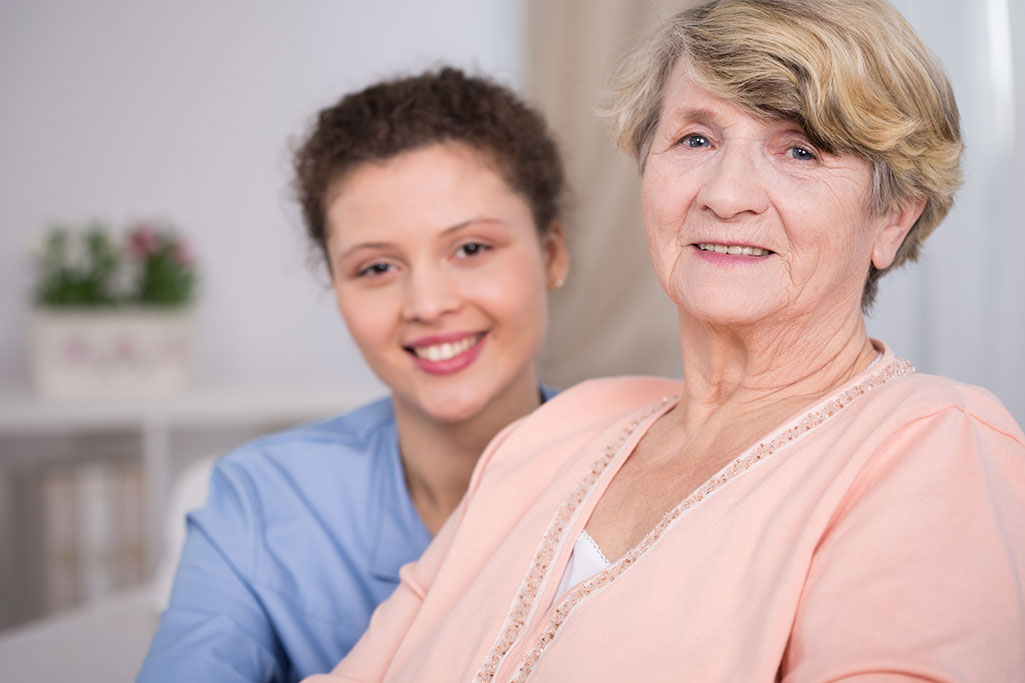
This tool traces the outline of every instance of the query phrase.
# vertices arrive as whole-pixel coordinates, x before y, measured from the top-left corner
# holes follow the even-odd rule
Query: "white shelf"
[[[198,387],[183,396],[162,399],[126,400],[50,400],[39,398],[27,390],[20,392],[0,391],[0,436],[49,435],[138,429],[145,424],[160,424],[169,429],[223,428],[258,424],[297,422],[341,413],[372,398],[365,393],[356,394],[335,386],[212,384]]]
[[[0,465],[16,460],[34,462],[33,449],[19,454],[27,441],[83,435],[134,434],[140,436],[140,453],[144,491],[146,542],[144,563],[148,571],[155,566],[162,548],[165,502],[171,486],[172,463],[179,455],[172,452],[175,434],[200,431],[231,433],[240,430],[269,430],[343,413],[375,397],[365,385],[357,392],[338,385],[237,384],[199,384],[187,394],[164,399],[116,400],[51,400],[38,397],[27,387],[20,390],[0,389]],[[87,461],[97,454],[83,447],[72,456]]]

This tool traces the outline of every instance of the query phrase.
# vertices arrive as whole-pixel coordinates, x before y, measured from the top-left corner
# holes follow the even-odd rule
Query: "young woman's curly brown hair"
[[[513,190],[521,194],[530,206],[538,232],[544,235],[561,216],[565,191],[564,172],[558,150],[542,117],[508,89],[481,77],[470,76],[451,67],[384,82],[348,95],[319,113],[307,138],[294,154],[294,185],[309,237],[326,257],[327,228],[325,210],[333,192],[349,173],[361,164],[386,161],[404,152],[435,144],[460,144],[472,150],[494,166]]]

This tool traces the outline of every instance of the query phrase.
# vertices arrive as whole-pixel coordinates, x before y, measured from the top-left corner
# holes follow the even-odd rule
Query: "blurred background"
[[[597,116],[601,87],[617,59],[642,31],[681,3],[667,0],[440,0],[199,2],[4,0],[0,5],[0,556],[0,629],[10,629],[77,606],[79,611],[150,581],[164,552],[166,511],[173,483],[188,466],[260,433],[342,411],[383,393],[341,324],[323,271],[309,251],[289,188],[289,151],[319,109],[374,80],[449,63],[483,73],[518,90],[547,114],[563,147],[576,193],[570,228],[574,262],[567,286],[554,295],[550,335],[542,361],[543,377],[559,387],[596,375],[635,373],[680,375],[674,313],[652,277],[639,220],[637,179],[632,163],[614,151]],[[966,182],[953,213],[926,244],[921,262],[884,278],[868,329],[922,370],[985,386],[999,396],[1020,423],[1025,422],[1025,267],[1025,226],[1019,202],[1025,194],[1025,0],[895,0],[896,4],[943,61],[958,96],[966,141]],[[51,224],[86,225],[93,220],[120,227],[147,220],[172,224],[187,244],[200,278],[189,312],[192,378],[187,388],[141,394],[39,396],[31,368],[41,346],[33,312],[33,257]]]

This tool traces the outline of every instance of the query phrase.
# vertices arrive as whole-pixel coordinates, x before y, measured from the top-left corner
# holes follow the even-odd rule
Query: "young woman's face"
[[[547,319],[546,292],[566,274],[567,256],[561,230],[539,238],[528,203],[487,163],[469,148],[457,145],[435,145],[407,152],[385,162],[363,164],[341,181],[327,201],[328,247],[337,302],[349,330],[371,368],[390,389],[403,408],[446,423],[470,419],[504,397],[536,389],[535,359],[545,335]]]

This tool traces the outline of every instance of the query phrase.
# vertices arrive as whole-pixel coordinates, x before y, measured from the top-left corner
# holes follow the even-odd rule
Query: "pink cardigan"
[[[638,546],[552,603],[572,546],[604,489],[652,421],[672,404],[680,383],[642,378],[598,380],[570,389],[498,436],[482,457],[464,501],[419,562],[403,567],[400,587],[375,613],[369,631],[333,673],[307,681],[774,681],[822,681],[861,676],[956,681],[1025,681],[1025,435],[996,399],[982,389],[920,374],[887,351],[880,364],[757,443],[680,503]]]

